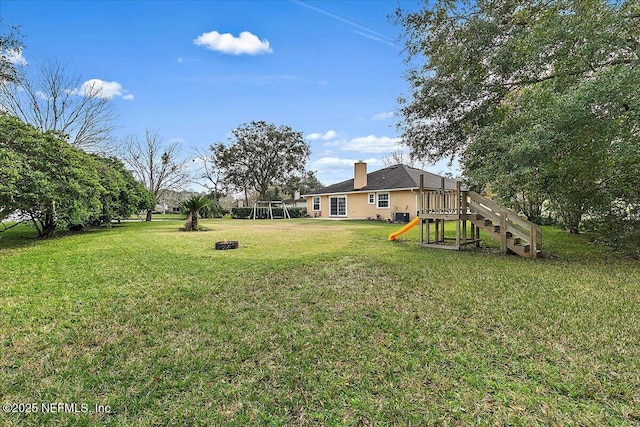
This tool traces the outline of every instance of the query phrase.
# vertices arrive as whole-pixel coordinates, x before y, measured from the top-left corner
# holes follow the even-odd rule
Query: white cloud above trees
[[[22,50],[12,49],[2,50],[2,57],[12,64],[17,65],[24,66],[29,64],[26,59],[22,54]]]
[[[314,133],[307,135],[307,139],[311,141],[318,140],[322,140],[327,141],[332,139],[336,137],[337,133],[332,130],[330,130],[323,134],[319,133]]]
[[[91,79],[84,82],[79,89],[73,89],[70,93],[82,96],[93,96],[106,99],[112,99],[116,97],[120,97],[126,100],[130,100],[134,99],[134,95],[128,92],[128,90],[124,89],[120,83],[115,81],[110,82],[99,79]]]
[[[193,41],[196,45],[205,47],[210,50],[221,52],[226,54],[239,55],[246,54],[251,55],[255,55],[274,52],[272,51],[269,41],[265,39],[261,40],[255,35],[248,31],[241,32],[238,37],[228,33],[220,33],[217,31],[212,31],[207,33],[203,33]]]
[[[353,138],[340,146],[341,150],[356,151],[364,153],[387,153],[397,149],[400,142],[402,141],[401,138],[396,138],[384,136],[380,137],[373,135],[366,136]]]
[[[311,168],[318,171],[320,173],[343,171],[352,171],[354,163],[359,161],[363,161],[370,165],[382,164],[380,160],[375,158],[363,159],[354,159],[335,157],[323,157],[311,163]]]

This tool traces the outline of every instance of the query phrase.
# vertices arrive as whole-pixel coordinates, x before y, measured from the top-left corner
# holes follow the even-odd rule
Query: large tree
[[[42,132],[16,118],[1,114],[0,119],[0,152],[11,153],[13,163],[7,174],[18,178],[14,185],[9,184],[0,194],[0,210],[7,212],[18,212],[29,219],[34,225],[40,237],[47,237],[61,224],[67,225],[84,224],[98,216],[101,208],[100,195],[102,190],[94,160],[86,153],[70,145],[53,132]]]
[[[111,220],[125,218],[154,203],[153,197],[133,177],[117,159],[105,158],[90,154],[70,145],[54,131],[42,132],[12,116],[0,113],[0,222],[14,212],[22,222],[32,222],[40,237],[47,237],[60,226],[81,228],[86,225],[110,224]],[[3,225],[2,230],[9,228]]]
[[[46,62],[38,67],[17,67],[15,78],[0,85],[0,109],[32,125],[42,132],[55,131],[66,138],[70,144],[86,150],[99,152],[110,151],[111,134],[114,124],[114,116],[110,100],[103,95],[101,87],[95,82],[83,82],[80,76],[71,72],[59,62]]]
[[[221,143],[216,144],[211,147],[213,154],[219,163],[228,183],[236,189],[245,193],[245,198],[249,190],[256,190],[259,200],[265,200],[272,185],[285,185],[292,176],[302,173],[310,154],[310,147],[304,140],[302,132],[295,131],[289,126],[279,126],[263,121],[254,121],[241,125],[233,131],[228,145]]]
[[[140,141],[136,136],[129,136],[122,144],[120,157],[129,167],[136,178],[156,199],[160,199],[166,190],[179,190],[189,181],[188,161],[180,155],[180,146],[179,142],[165,143],[157,132],[146,130],[144,140]],[[152,208],[147,209],[146,220],[151,222],[152,216]]]
[[[410,66],[407,77],[412,89],[411,97],[401,101],[402,122],[400,128],[414,155],[438,160],[444,157],[460,157],[466,174],[482,185],[493,187],[501,196],[534,216],[540,213],[541,200],[548,199],[570,231],[577,231],[582,214],[606,210],[615,202],[638,203],[638,142],[640,127],[638,94],[640,90],[640,4],[636,1],[574,0],[528,1],[521,0],[453,1],[442,0],[426,3],[418,13],[397,12],[397,22],[405,27]]]

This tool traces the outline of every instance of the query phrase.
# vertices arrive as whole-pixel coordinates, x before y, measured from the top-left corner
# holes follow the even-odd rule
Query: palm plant
[[[198,231],[198,211],[203,207],[210,203],[210,200],[206,196],[196,195],[190,198],[182,203],[181,206],[187,213],[187,219],[185,225],[185,230],[190,231]]]

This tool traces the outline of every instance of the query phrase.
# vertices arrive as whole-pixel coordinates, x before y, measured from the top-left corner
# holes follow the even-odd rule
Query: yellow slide
[[[421,218],[417,217],[411,221],[404,226],[399,230],[393,233],[389,234],[388,239],[389,241],[393,241],[397,240],[397,237],[402,234],[406,232],[412,228],[420,223],[420,219]]]

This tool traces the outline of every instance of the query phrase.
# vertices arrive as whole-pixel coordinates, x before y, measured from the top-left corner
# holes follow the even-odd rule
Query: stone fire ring
[[[221,250],[236,249],[240,246],[239,245],[238,241],[220,241],[215,243],[215,249],[217,250]]]

